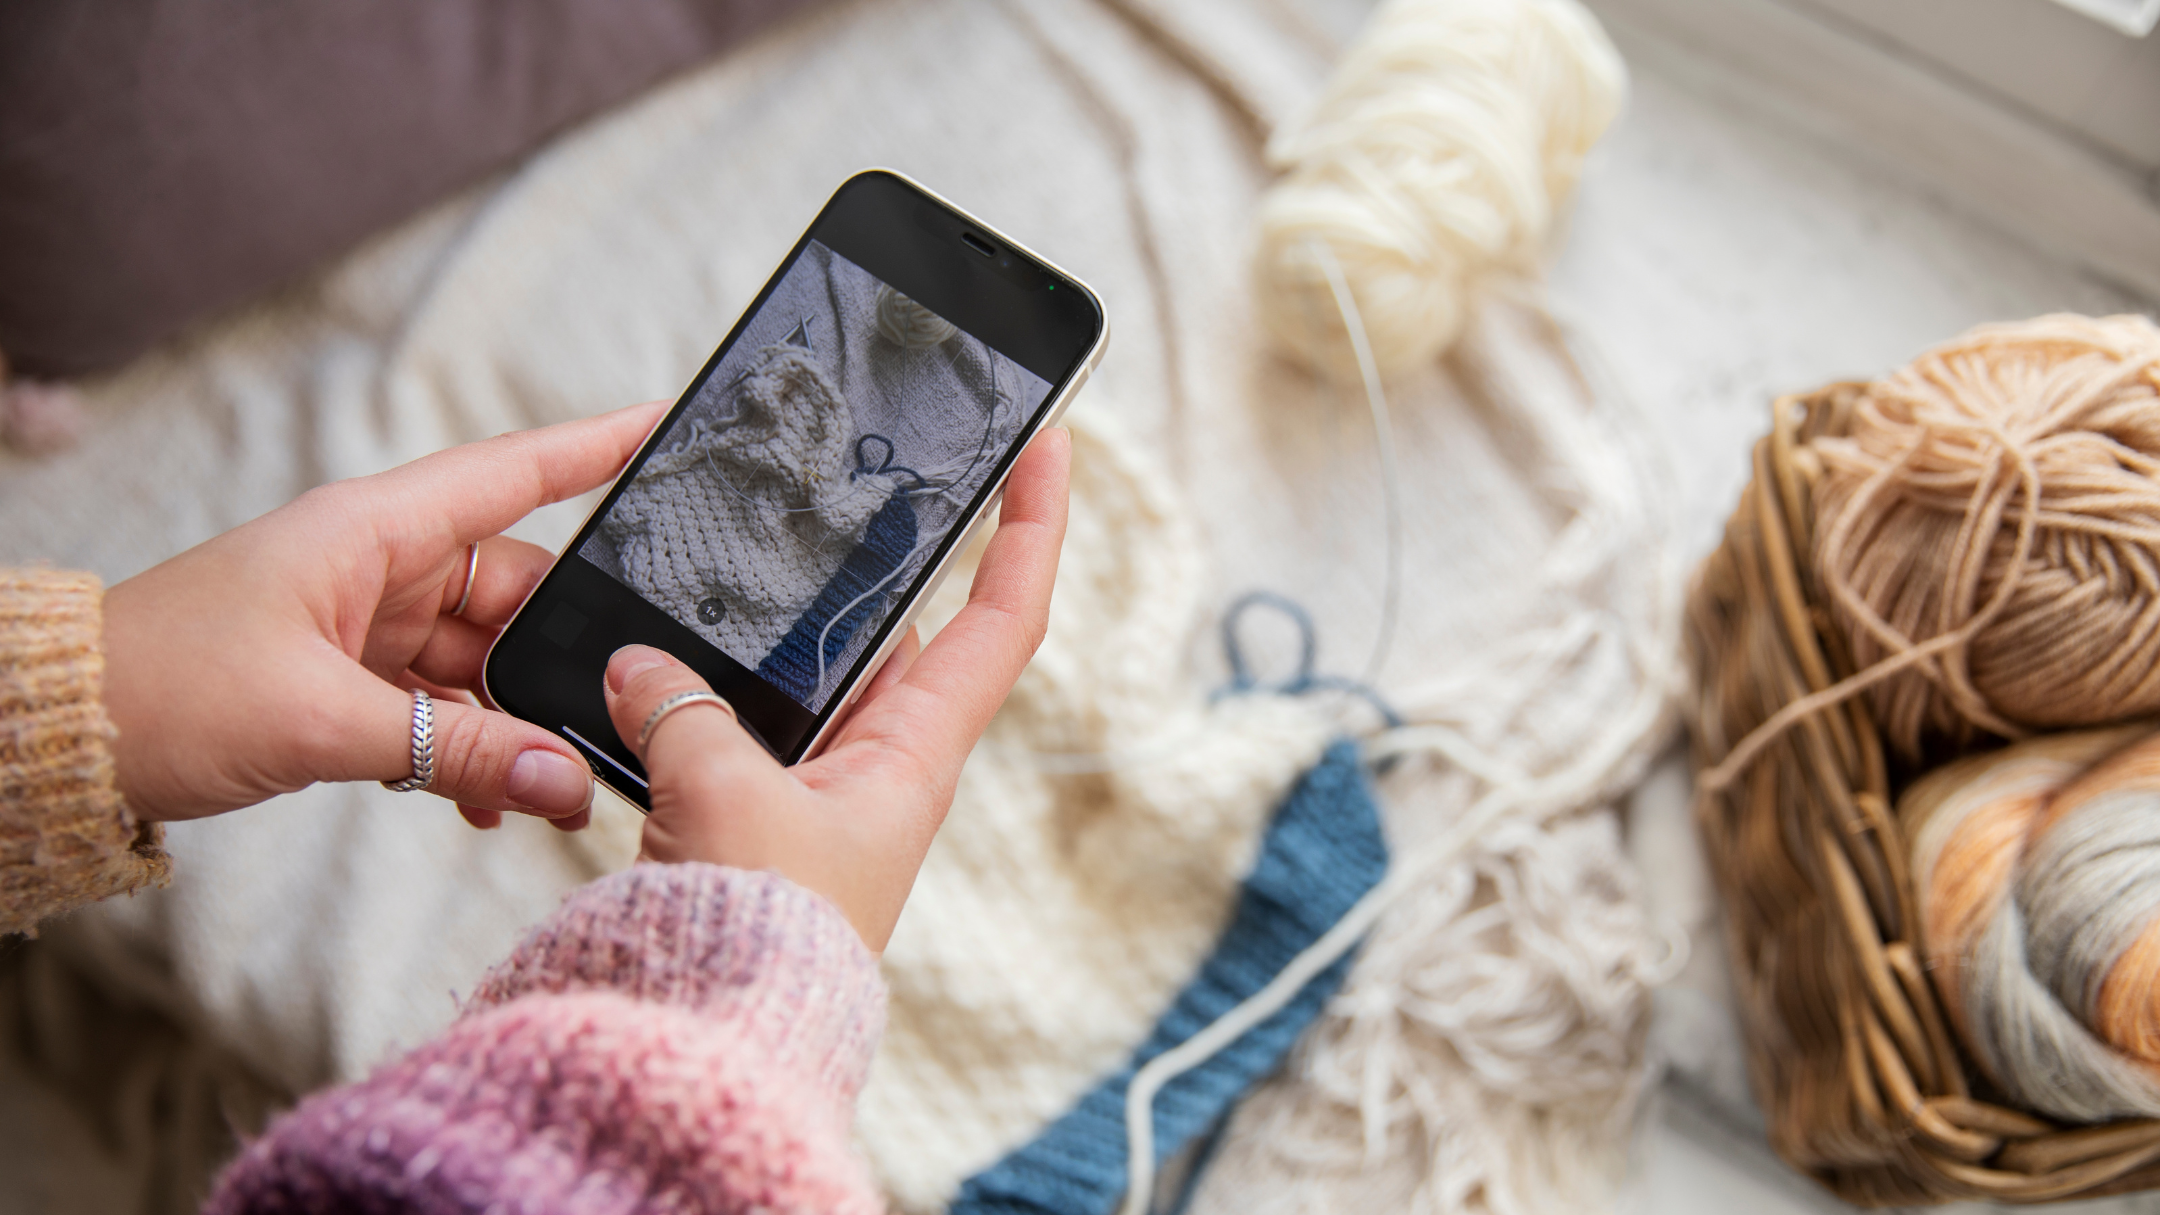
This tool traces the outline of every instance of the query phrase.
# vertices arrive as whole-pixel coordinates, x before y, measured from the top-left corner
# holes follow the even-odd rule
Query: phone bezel
[[[778,264],[774,272],[587,515],[544,576],[490,646],[482,671],[483,691],[491,702],[516,715],[518,709],[497,697],[497,660],[527,614],[574,561],[573,577],[590,582],[586,570],[649,614],[660,610],[579,557],[577,549],[669,428],[692,401],[813,239],[916,299],[1051,383],[1051,390],[996,463],[959,523],[952,527],[823,709],[815,713],[793,744],[775,748],[749,712],[744,725],[784,763],[802,762],[823,750],[865,684],[893,650],[974,532],[994,513],[1014,461],[1032,437],[1055,422],[1101,359],[1109,334],[1107,315],[1098,295],[1078,278],[930,189],[891,169],[869,169],[851,176],[839,186]],[[1091,333],[1072,332],[1062,346],[1029,350],[1030,364],[983,330],[1027,338],[969,285],[985,274],[1015,283],[1053,283],[1084,303]],[[642,809],[651,809],[641,770],[612,730],[598,744],[528,715],[525,719],[566,737],[589,761],[597,779]],[[748,670],[710,642],[669,619],[706,665]],[[963,242],[968,234],[991,241],[1007,266]],[[1055,376],[1043,374],[1044,362],[1064,349],[1077,349]],[[855,256],[864,250],[864,223],[881,246],[867,258]],[[773,698],[787,696],[748,671],[748,678]],[[574,666],[573,660],[537,650],[554,665]],[[600,669],[588,673],[597,692]],[[721,687],[723,694],[752,689]],[[941,260],[915,265],[923,256]]]

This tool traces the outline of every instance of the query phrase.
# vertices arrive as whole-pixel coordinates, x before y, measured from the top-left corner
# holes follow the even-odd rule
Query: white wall
[[[1954,78],[1962,84],[2061,127],[2069,134],[2143,171],[2150,185],[2160,167],[2160,36],[2135,38],[2046,0],[1785,0],[1792,8],[1813,11]]]

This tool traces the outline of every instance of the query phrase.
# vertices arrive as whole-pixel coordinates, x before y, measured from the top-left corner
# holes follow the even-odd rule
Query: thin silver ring
[[[451,614],[462,618],[470,602],[476,580],[478,559],[478,545],[475,541],[469,547],[469,556],[467,576],[462,594]]]
[[[435,771],[432,700],[424,690],[414,689],[411,731],[411,751],[412,775],[400,780],[379,782],[387,789],[397,792],[423,791],[431,784]]]
[[[642,754],[658,724],[667,716],[680,708],[697,703],[710,703],[725,711],[732,720],[737,719],[736,712],[729,702],[714,692],[702,690],[679,692],[664,699],[648,716],[640,730],[637,746],[638,753]]]

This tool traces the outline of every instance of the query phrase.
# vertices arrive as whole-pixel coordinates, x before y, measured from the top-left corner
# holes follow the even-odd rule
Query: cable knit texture
[[[102,705],[101,584],[92,574],[41,569],[0,569],[0,934],[33,933],[39,921],[80,904],[167,880],[169,867],[157,825],[136,823],[117,791],[112,750],[114,731]]]
[[[223,1176],[205,1211],[626,1212],[877,1212],[884,1208],[849,1140],[852,1108],[884,1021],[885,990],[874,959],[842,916],[825,901],[777,876],[697,864],[643,864],[579,890],[485,979],[450,1030],[360,1083],[314,1096],[277,1122]]]

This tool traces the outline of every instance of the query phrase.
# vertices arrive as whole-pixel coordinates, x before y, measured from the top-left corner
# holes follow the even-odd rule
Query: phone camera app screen
[[[1051,391],[1051,385],[812,239],[580,548],[579,555],[815,713],[820,712],[996,468],[996,463]]]

